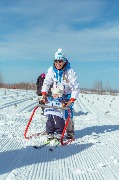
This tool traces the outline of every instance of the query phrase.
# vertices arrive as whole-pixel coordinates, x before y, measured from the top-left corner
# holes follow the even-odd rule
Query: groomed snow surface
[[[75,103],[74,108],[75,137],[75,141],[65,146],[59,145],[53,152],[49,151],[49,145],[40,149],[35,149],[31,146],[34,144],[41,144],[42,136],[33,137],[31,140],[25,140],[24,135],[25,128],[34,109],[38,104],[38,98],[35,91],[20,90],[12,89],[0,89],[0,180],[119,180],[119,96],[89,94],[80,94]],[[42,110],[38,108],[31,123],[27,136],[28,135],[45,131],[45,126],[46,118],[41,114]]]

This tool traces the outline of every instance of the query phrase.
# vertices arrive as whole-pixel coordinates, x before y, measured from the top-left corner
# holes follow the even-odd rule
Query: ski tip
[[[49,149],[49,151],[53,151],[53,149]]]
[[[33,146],[33,148],[38,149],[38,147],[37,146]]]

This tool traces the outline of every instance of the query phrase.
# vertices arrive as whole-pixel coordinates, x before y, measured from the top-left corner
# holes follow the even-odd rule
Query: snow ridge
[[[38,150],[32,147],[33,143],[38,145],[42,143],[46,136],[35,136],[29,140],[25,140],[23,134],[34,107],[38,104],[37,97],[35,91],[0,89],[0,179],[3,180],[41,180],[80,180],[118,180],[119,178],[119,112],[119,96],[88,94],[80,94],[74,105],[75,140],[70,144],[63,146],[59,145],[54,151],[49,151],[50,145],[48,145]],[[39,107],[29,128],[29,135],[45,131],[46,116],[41,115],[42,110]]]

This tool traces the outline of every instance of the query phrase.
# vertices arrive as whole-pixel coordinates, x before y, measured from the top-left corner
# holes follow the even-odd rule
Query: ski
[[[33,148],[38,149],[40,149],[48,145],[50,145],[49,151],[54,151],[60,143],[60,141],[54,138],[55,139],[49,140],[46,141],[46,142],[39,146],[33,146]]]
[[[53,145],[51,145],[53,146],[49,148],[49,151],[53,151],[57,148],[60,143],[60,140],[55,139],[55,141]]]
[[[47,141],[41,145],[39,146],[33,146],[33,148],[38,149],[39,149],[48,145],[49,143],[50,145],[50,140]]]

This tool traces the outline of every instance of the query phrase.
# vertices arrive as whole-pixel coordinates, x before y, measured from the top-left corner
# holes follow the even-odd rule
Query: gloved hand
[[[47,97],[46,93],[44,94],[43,92],[42,96],[42,100],[41,100],[43,104],[44,102],[44,105],[47,101]]]
[[[67,102],[66,103],[66,107],[70,106],[73,102],[74,104],[75,99],[73,98],[69,98],[71,99]]]
[[[45,103],[43,99],[38,102],[40,103],[38,104],[45,105]]]
[[[62,102],[62,107],[66,107],[67,103],[68,102]]]
[[[72,101],[68,101],[67,103],[66,101],[66,107],[70,106],[73,102]]]

